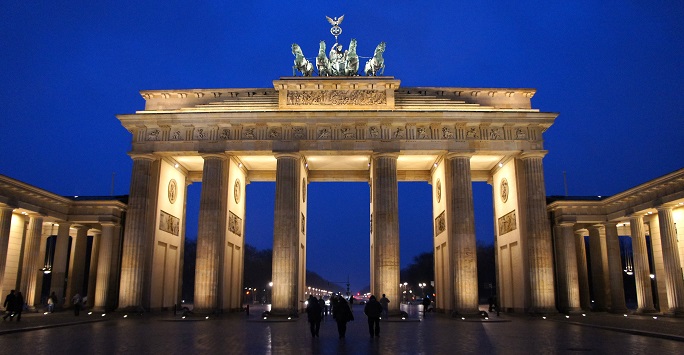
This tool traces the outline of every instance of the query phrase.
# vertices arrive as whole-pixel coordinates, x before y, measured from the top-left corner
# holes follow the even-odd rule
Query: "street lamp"
[[[419,288],[420,286],[421,290],[422,297],[425,297],[424,288],[426,285],[426,283],[419,283]]]

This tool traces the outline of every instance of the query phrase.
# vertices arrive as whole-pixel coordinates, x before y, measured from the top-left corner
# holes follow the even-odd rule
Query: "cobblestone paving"
[[[545,354],[585,352],[607,354],[617,353],[630,354],[648,353],[661,355],[682,353],[684,337],[665,339],[586,326],[590,325],[627,330],[638,328],[643,324],[654,334],[670,329],[684,328],[684,320],[671,318],[654,320],[649,317],[624,319],[614,315],[595,315],[578,319],[555,316],[546,318],[525,316],[493,318],[488,321],[467,321],[431,314],[423,321],[382,321],[380,338],[370,338],[361,306],[355,308],[356,321],[349,324],[346,339],[338,339],[335,322],[329,317],[322,323],[320,338],[310,336],[305,318],[287,322],[263,321],[254,310],[249,318],[240,313],[207,320],[200,317],[182,320],[168,316],[132,315],[124,319],[121,313],[75,317],[67,312],[46,316],[36,314],[23,316],[21,325],[11,322],[0,323],[0,354],[115,354],[124,353],[147,354],[423,354]],[[108,320],[98,322],[78,323],[103,318]],[[44,325],[53,326],[45,329],[35,329]],[[10,333],[13,329],[25,331]],[[585,325],[575,324],[581,320]]]

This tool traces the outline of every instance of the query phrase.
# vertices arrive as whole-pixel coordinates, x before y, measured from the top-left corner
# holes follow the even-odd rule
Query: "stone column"
[[[580,229],[575,232],[575,244],[577,257],[578,283],[579,287],[580,307],[584,310],[591,310],[591,304],[590,291],[588,277],[588,271],[586,253],[586,249],[584,233]]]
[[[102,231],[100,238],[98,254],[98,260],[96,272],[94,308],[99,311],[109,311],[113,309],[115,300],[111,299],[110,289],[114,284],[115,279],[112,274],[117,274],[116,269],[112,269],[112,260],[119,257],[113,254],[114,247],[115,233],[118,225],[113,223],[101,223]]]
[[[656,313],[654,305],[652,291],[648,258],[648,254],[643,222],[643,216],[630,216],[630,227],[632,239],[634,270],[637,298],[638,304],[637,313]]]
[[[456,314],[475,314],[479,311],[477,267],[477,258],[471,173],[470,164],[471,153],[449,153],[447,157],[446,191],[449,191],[448,212],[447,220],[449,225],[449,233],[448,240],[450,245],[452,265],[454,301],[452,309]]]
[[[95,294],[97,279],[98,274],[97,273],[99,261],[99,251],[101,243],[101,231],[93,231],[93,240],[91,248],[91,254],[88,277],[87,302],[87,308],[93,308],[95,304],[96,298]]]
[[[12,218],[12,214],[13,208],[6,206],[0,206],[0,290],[4,289],[3,288],[3,282],[8,250],[9,242],[9,236]]]
[[[578,277],[577,259],[577,255],[575,243],[575,236],[573,231],[574,223],[565,222],[556,226],[556,237],[557,270],[558,288],[559,308],[562,312],[569,313],[575,313],[580,311],[580,297]]]
[[[679,316],[684,316],[684,282],[678,248],[677,239],[672,212],[672,207],[661,206],[656,208],[658,212],[664,266],[665,270],[665,279],[669,309],[666,312],[672,314]]]
[[[529,288],[530,301],[528,312],[533,313],[539,313],[556,312],[555,301],[553,259],[550,230],[546,208],[546,199],[542,159],[546,152],[542,151],[524,152],[520,157],[522,175],[518,182],[523,188],[525,202],[522,207],[524,219],[520,222],[525,224],[527,256],[527,261],[529,269]]]
[[[69,304],[65,299],[66,281],[67,260],[69,253],[70,230],[71,224],[64,222],[60,222],[58,226],[58,232],[55,244],[55,251],[53,263],[53,268],[51,277],[50,292],[54,292],[60,301],[54,306],[58,309]]]
[[[622,272],[623,274],[618,235],[617,224],[613,222],[604,223],[606,239],[606,243],[608,259],[609,287],[610,285],[611,304],[610,311],[613,313],[623,313],[627,310],[624,292],[623,279]]]
[[[220,267],[220,254],[223,247],[224,235],[226,231],[227,205],[228,168],[227,161],[228,157],[224,154],[203,154],[204,162],[200,206],[195,275],[195,306],[198,311],[203,312],[219,311],[220,305],[219,293],[221,281],[219,277]]]
[[[372,291],[379,295],[385,294],[390,301],[388,311],[395,314],[399,312],[399,305],[401,301],[401,294],[399,293],[400,271],[399,221],[398,210],[397,153],[381,153],[373,156],[373,184],[372,198],[373,202],[373,224],[375,241],[374,246],[374,258],[375,264]]]
[[[89,227],[79,225],[75,227],[77,231],[75,236],[72,241],[71,255],[69,261],[69,267],[67,285],[67,295],[65,303],[71,305],[71,301],[74,295],[78,293],[82,297],[86,296],[83,289],[85,273],[85,259],[87,251],[87,234]]]
[[[298,285],[299,275],[298,271],[299,259],[300,190],[299,185],[301,172],[300,167],[301,155],[294,153],[285,153],[276,155],[277,162],[276,179],[276,189],[274,219],[274,228],[272,285],[272,313],[278,315],[287,315],[296,314],[298,309]]]
[[[18,291],[23,292],[25,302],[30,309],[35,309],[36,305],[40,305],[40,298],[42,287],[42,275],[41,264],[44,259],[40,256],[43,218],[39,216],[30,216],[27,232],[24,244],[23,260],[22,267],[22,279],[21,286]]]
[[[607,268],[606,261],[603,256],[605,244],[602,240],[600,226],[588,226],[589,234],[590,257],[592,280],[592,285],[594,306],[592,310],[599,311],[606,311],[608,307],[609,291],[607,286],[608,282]]]
[[[153,167],[158,161],[154,156],[146,154],[144,155],[132,155],[133,167],[128,204],[122,252],[121,271],[119,294],[119,308],[132,310],[142,308],[145,291],[150,286],[145,284],[146,276],[149,272],[148,266],[151,261],[151,252],[155,217],[153,208],[156,207],[156,193],[152,188],[158,184],[158,176],[153,171]]]

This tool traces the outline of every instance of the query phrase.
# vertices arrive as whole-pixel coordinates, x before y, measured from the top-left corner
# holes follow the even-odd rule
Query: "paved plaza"
[[[244,313],[224,315],[216,318],[190,317],[183,319],[179,316],[152,314],[136,315],[117,312],[104,315],[83,313],[78,317],[67,311],[46,315],[34,313],[24,315],[20,323],[5,321],[0,324],[0,354],[34,354],[55,353],[108,354],[125,353],[148,354],[211,354],[215,353],[242,354],[472,354],[574,353],[671,354],[680,353],[684,342],[684,320],[666,317],[625,316],[602,313],[572,316],[556,315],[543,318],[524,315],[493,317],[488,320],[469,319],[463,320],[431,313],[424,319],[413,311],[408,322],[395,319],[381,322],[381,337],[373,339],[369,336],[361,305],[354,308],[356,321],[349,323],[346,339],[339,340],[334,322],[330,316],[322,323],[320,338],[311,338],[305,317],[289,321],[263,321],[258,310],[253,309],[249,316]]]

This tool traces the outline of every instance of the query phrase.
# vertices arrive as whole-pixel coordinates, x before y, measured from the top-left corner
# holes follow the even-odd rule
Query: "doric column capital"
[[[204,160],[213,159],[219,159],[224,160],[228,158],[228,156],[224,153],[202,153],[201,156]]]
[[[521,159],[538,158],[542,158],[549,152],[545,150],[536,150],[534,151],[524,151],[520,153],[519,158]]]
[[[386,157],[391,158],[398,158],[399,154],[400,153],[394,152],[382,152],[378,153],[373,153],[372,156],[373,159]]]
[[[451,151],[446,154],[446,159],[452,159],[461,157],[470,159],[476,153],[472,151]]]
[[[273,156],[277,159],[284,158],[301,159],[302,157],[302,155],[298,152],[283,152],[281,153],[277,153]]]
[[[662,213],[668,212],[672,212],[673,208],[672,206],[661,205],[656,207],[655,208],[659,214]]]
[[[153,154],[147,153],[129,153],[129,156],[134,160],[146,160],[153,161],[159,158]]]

